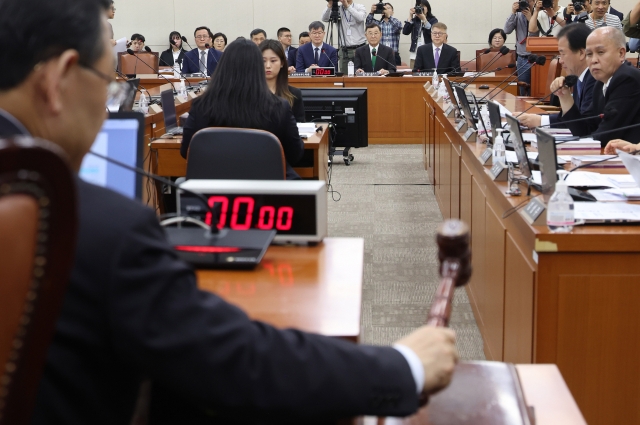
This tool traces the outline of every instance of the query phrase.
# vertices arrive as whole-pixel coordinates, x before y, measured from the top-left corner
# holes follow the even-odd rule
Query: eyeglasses
[[[324,31],[320,31],[322,32],[310,32],[309,34],[313,36],[315,35],[316,36],[320,35],[318,36],[320,36],[324,34]]]
[[[126,83],[117,81],[113,78],[108,76],[90,66],[82,65],[83,70],[84,68],[108,83],[107,88],[107,100],[106,105],[107,109],[117,108],[127,96],[128,90],[132,87]]]
[[[199,35],[194,37],[197,39],[204,40],[204,39],[208,39],[211,38],[207,35]]]
[[[431,35],[434,36],[438,37],[446,35],[446,33],[442,32],[432,32]]]

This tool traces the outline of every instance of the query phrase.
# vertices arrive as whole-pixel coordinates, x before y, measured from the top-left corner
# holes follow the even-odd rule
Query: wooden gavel
[[[427,317],[427,325],[442,327],[447,327],[450,319],[452,301],[456,287],[464,286],[470,279],[472,270],[471,263],[471,255],[469,243],[469,227],[463,222],[459,220],[447,220],[438,228],[437,241],[439,249],[440,272],[441,280],[434,296],[430,310]]]

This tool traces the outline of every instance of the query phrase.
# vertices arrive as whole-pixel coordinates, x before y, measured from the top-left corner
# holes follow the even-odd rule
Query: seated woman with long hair
[[[259,129],[273,133],[281,142],[287,165],[287,179],[300,179],[292,167],[301,159],[304,149],[292,111],[288,101],[273,94],[267,84],[262,56],[259,48],[249,40],[240,38],[228,45],[213,75],[205,93],[194,100],[187,120],[184,126],[181,154],[186,159],[192,137],[199,130],[209,127],[229,127]],[[242,153],[238,152],[239,161]]]
[[[167,66],[174,67],[177,62],[182,69],[182,62],[184,58],[184,50],[182,46],[182,41],[180,33],[176,31],[172,31],[169,36],[169,48],[161,53],[159,61],[160,66]]]
[[[278,41],[274,40],[265,40],[259,46],[263,57],[266,76],[267,84],[272,93],[288,101],[297,122],[305,122],[305,114],[301,91],[293,86],[288,85],[288,75],[287,62],[282,44]]]

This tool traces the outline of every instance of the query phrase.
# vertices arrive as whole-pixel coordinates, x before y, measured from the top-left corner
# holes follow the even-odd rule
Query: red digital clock
[[[311,75],[314,76],[335,76],[335,68],[331,67],[319,67],[315,68],[311,68]]]
[[[180,185],[186,189],[202,194],[208,201],[209,208],[196,196],[181,191],[178,201],[178,207],[182,215],[199,219],[209,225],[215,225],[220,229],[226,228],[234,230],[277,230],[275,241],[296,242],[320,242],[326,235],[327,230],[326,205],[326,190],[324,182],[316,181],[256,181],[190,180]]]

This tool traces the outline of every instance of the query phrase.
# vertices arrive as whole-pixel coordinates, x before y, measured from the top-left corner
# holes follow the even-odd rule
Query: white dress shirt
[[[340,47],[347,46],[358,46],[364,44],[366,40],[364,24],[367,14],[365,6],[361,4],[352,3],[349,7],[340,6],[339,9],[341,16],[340,24],[341,26],[343,40]],[[331,15],[331,9],[326,6],[321,19],[324,22],[328,22]],[[346,4],[345,0],[342,4]]]

